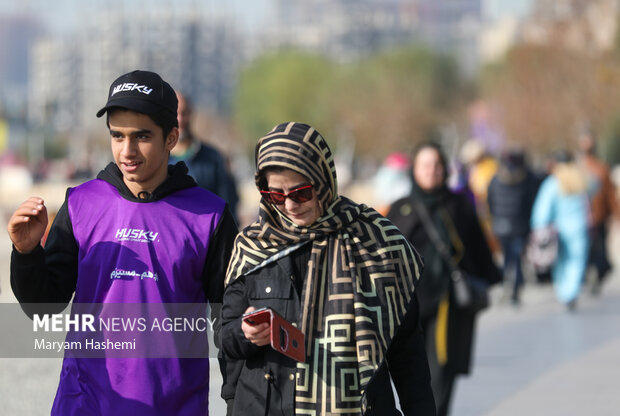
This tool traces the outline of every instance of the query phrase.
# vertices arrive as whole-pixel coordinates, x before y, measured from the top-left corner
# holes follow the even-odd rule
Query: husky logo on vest
[[[154,242],[158,236],[158,232],[154,232],[146,230],[139,229],[125,228],[117,229],[115,237],[118,241],[123,241],[146,242],[144,243]]]
[[[140,85],[136,83],[125,83],[117,85],[113,89],[113,91],[111,95],[112,96],[119,92],[126,91],[131,91],[135,90],[147,95],[151,93],[153,89],[149,88],[145,85]]]

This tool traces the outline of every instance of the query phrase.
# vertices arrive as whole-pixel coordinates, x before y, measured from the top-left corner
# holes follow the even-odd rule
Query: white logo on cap
[[[117,93],[123,91],[131,91],[135,90],[147,95],[148,95],[152,92],[152,88],[149,89],[146,85],[140,85],[136,83],[125,83],[115,86],[111,95],[112,96]]]

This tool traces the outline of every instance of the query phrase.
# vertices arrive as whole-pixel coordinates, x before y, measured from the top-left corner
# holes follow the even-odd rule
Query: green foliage
[[[604,132],[598,153],[608,164],[613,165],[620,163],[620,114],[616,114],[614,118],[609,123],[604,131]]]
[[[46,136],[44,144],[44,157],[47,159],[62,159],[67,157],[69,148],[68,140],[67,136],[58,135],[54,136]]]
[[[325,101],[330,89],[336,66],[323,57],[291,51],[275,55],[265,56],[259,59],[241,74],[237,95],[235,101],[235,111],[237,122],[252,145],[259,138],[276,125],[285,121],[301,121],[309,124],[320,123],[325,119],[328,109]]]
[[[293,120],[306,122],[316,127],[333,145],[338,141],[337,134],[355,138],[357,152],[379,158],[394,150],[401,150],[424,138],[441,123],[453,120],[462,108],[464,88],[454,59],[420,48],[410,47],[387,51],[348,64],[338,64],[323,57],[294,51],[288,51],[260,58],[242,73],[235,105],[237,122],[252,144],[277,123]]]

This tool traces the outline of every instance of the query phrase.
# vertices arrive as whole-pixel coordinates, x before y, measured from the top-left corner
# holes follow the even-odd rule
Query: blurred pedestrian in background
[[[322,136],[309,125],[291,122],[278,125],[258,142],[256,149],[256,185],[262,196],[258,220],[239,233],[228,271],[222,313],[222,348],[226,355],[227,377],[222,391],[234,415],[283,415],[301,414],[394,415],[398,403],[405,415],[435,415],[435,409],[415,290],[421,269],[419,256],[398,229],[373,209],[356,203],[338,194],[335,167],[331,151]],[[241,319],[243,314],[261,307],[269,307],[300,328],[305,335],[306,344],[304,360],[298,363],[269,346],[270,326],[267,322],[253,327]],[[391,380],[400,399],[395,402]]]
[[[189,169],[189,174],[195,179],[199,186],[212,192],[224,199],[228,204],[233,215],[237,218],[237,207],[239,199],[235,179],[228,168],[226,160],[218,150],[198,139],[194,134],[191,126],[193,110],[192,104],[188,97],[176,90],[177,99],[179,103],[178,108],[179,139],[170,156],[170,163],[174,164],[183,160]]]
[[[463,144],[459,154],[460,159],[467,169],[468,186],[474,197],[476,212],[485,236],[492,253],[499,253],[500,249],[499,243],[493,233],[491,226],[491,217],[489,211],[487,197],[488,187],[498,168],[498,162],[495,157],[488,153],[483,142],[474,138],[467,141]]]
[[[532,211],[531,226],[533,231],[551,226],[557,231],[559,245],[557,258],[552,268],[552,278],[557,298],[571,311],[575,309],[577,300],[585,274],[588,256],[589,241],[588,236],[588,225],[589,213],[586,175],[575,162],[572,153],[566,150],[556,152],[551,173],[542,183],[536,197]]]
[[[594,133],[591,129],[583,129],[578,137],[579,157],[580,166],[589,174],[589,181],[594,182],[594,186],[590,185],[593,190],[590,201],[591,219],[589,234],[591,244],[589,253],[588,264],[595,267],[596,277],[592,287],[592,293],[598,294],[604,280],[612,268],[607,255],[607,241],[609,222],[613,215],[616,219],[620,214],[617,199],[616,190],[612,182],[608,166],[596,156],[596,141]]]
[[[551,268],[553,261],[548,265],[540,265],[541,253],[540,246],[536,247],[540,240],[534,236],[530,226],[530,234],[527,241],[525,251],[527,261],[529,266],[531,266],[536,278],[537,284],[551,284],[552,280],[551,272]],[[555,164],[555,153],[546,153],[542,158],[538,168],[532,169],[536,182],[536,196],[542,183],[547,177],[551,175],[553,167]],[[557,249],[556,252],[549,256],[557,256]],[[557,236],[553,236],[557,245]],[[544,249],[543,252],[547,252],[552,249]],[[530,222],[531,225],[531,217]]]
[[[373,179],[373,185],[375,196],[376,209],[384,216],[393,202],[407,195],[411,192],[411,166],[409,158],[405,153],[395,152],[387,156]]]
[[[439,416],[448,414],[455,379],[458,374],[469,374],[471,366],[476,315],[458,308],[455,303],[451,276],[452,268],[427,231],[429,226],[435,229],[449,250],[453,260],[461,270],[484,279],[490,284],[501,282],[501,276],[495,265],[474,209],[466,195],[454,193],[446,186],[447,172],[446,158],[439,145],[431,142],[418,145],[413,156],[413,180],[412,194],[394,203],[387,216],[423,255],[425,266],[418,289],[422,322],[431,374],[431,382]],[[432,224],[424,224],[424,217],[430,217]]]
[[[531,211],[538,185],[537,180],[527,165],[524,152],[519,150],[510,150],[502,154],[498,170],[490,183],[488,191],[488,203],[492,221],[492,228],[501,245],[503,256],[503,270],[505,282],[508,274],[512,271],[513,275],[510,298],[512,303],[516,305],[520,303],[520,291],[524,281],[521,260],[529,230]]]
[[[469,185],[469,173],[466,165],[464,164],[456,158],[451,158],[449,166],[449,175],[447,180],[448,188],[456,193],[465,194],[471,203],[475,207],[476,199]]]

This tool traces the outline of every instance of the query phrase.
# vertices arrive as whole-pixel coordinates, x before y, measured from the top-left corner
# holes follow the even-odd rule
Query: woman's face
[[[312,191],[312,199],[301,203],[287,197],[283,204],[276,204],[275,206],[294,223],[299,226],[310,226],[319,218],[322,212],[316,192],[313,188]],[[267,182],[267,190],[285,194],[288,194],[292,191],[304,186],[312,184],[306,177],[294,171],[285,169],[279,172],[267,171],[265,175]]]
[[[413,168],[413,175],[416,182],[420,188],[426,191],[430,191],[442,185],[445,173],[440,156],[437,150],[431,147],[427,147],[420,150],[414,159]]]

